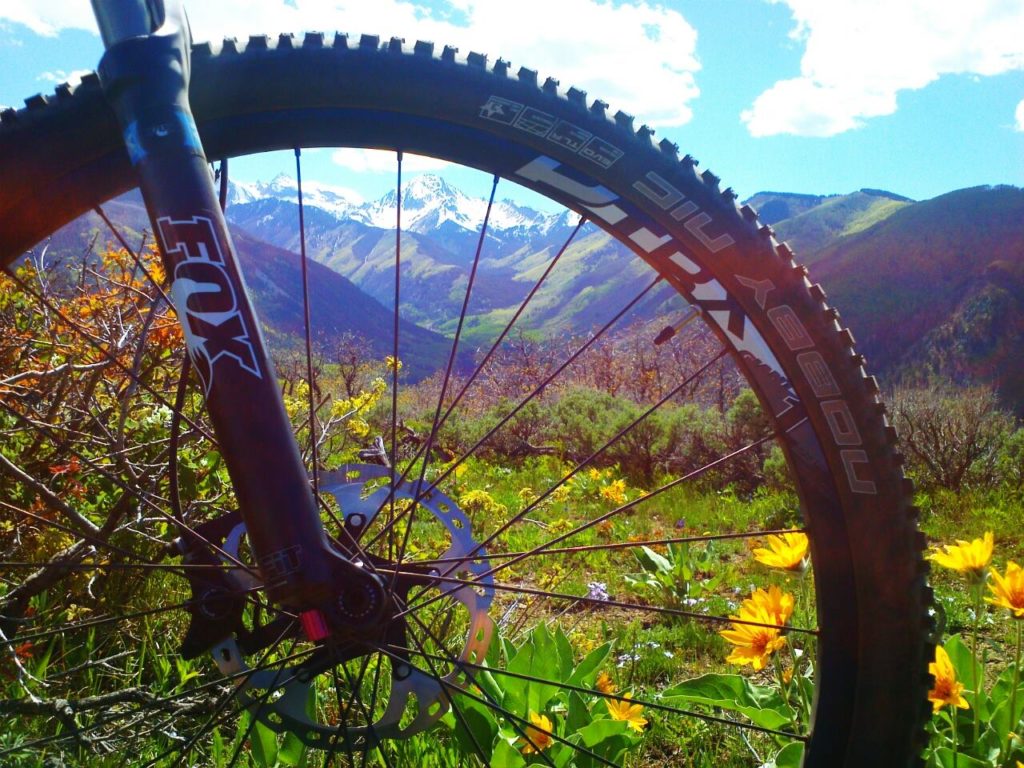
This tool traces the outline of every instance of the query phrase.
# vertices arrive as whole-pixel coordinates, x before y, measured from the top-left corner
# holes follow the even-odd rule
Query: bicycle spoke
[[[83,531],[55,520],[51,520],[29,510],[23,509],[4,501],[0,501],[0,506],[20,515],[36,521],[41,524],[75,536],[78,541],[86,542],[94,546],[99,546],[145,564],[149,564],[153,561],[138,554],[112,543],[98,535],[102,532],[98,529]],[[40,565],[49,566],[50,562]]]
[[[545,547],[540,549],[503,552],[487,551],[486,556],[487,560],[498,560],[523,556],[537,556],[575,554],[587,552],[612,551],[649,547],[745,539],[753,539],[790,533],[807,533],[803,528],[785,528],[729,533],[654,539],[642,539],[563,547]],[[465,562],[465,557],[452,557],[450,558],[431,558],[414,561],[420,566],[434,566]]]
[[[414,649],[391,646],[396,652],[403,652],[426,657],[455,664],[462,668],[474,669],[503,677],[509,677],[556,687],[561,689],[589,695],[608,700],[620,700],[623,698],[613,693],[606,693],[599,690],[576,685],[553,678],[542,678],[512,671],[507,669],[485,666],[455,659],[446,659]],[[685,710],[647,699],[629,698],[630,703],[650,709],[667,713],[740,728],[770,735],[806,741],[807,737],[801,734],[759,726],[755,724],[732,720],[691,710]]]
[[[485,215],[481,226],[477,245],[469,275],[462,305],[437,401],[430,428],[426,439],[421,461],[417,487],[421,487],[427,472],[434,443],[440,427],[440,420],[449,383],[458,351],[461,337],[476,277],[498,184],[499,177],[494,175]],[[409,509],[403,540],[395,559],[399,562],[403,561],[415,518],[416,499]],[[396,486],[393,482],[391,489],[392,496]],[[393,591],[394,584],[390,586]]]
[[[396,154],[396,192],[395,213],[396,219],[395,248],[394,306],[392,337],[393,341],[391,365],[391,381],[392,387],[390,427],[391,431],[389,469],[391,490],[396,487],[396,466],[398,459],[397,432],[398,423],[399,365],[399,346],[401,279],[402,187],[402,172],[403,154],[400,149]],[[393,492],[389,492],[386,503],[389,507],[388,518],[389,529],[395,517],[395,501]],[[389,560],[394,558],[393,536],[389,534],[387,551]]]
[[[471,386],[483,371],[542,286],[587,220],[581,216],[577,224],[551,260],[540,277],[533,285],[510,319],[505,325],[481,360],[467,378],[438,421],[437,430],[443,427]],[[413,455],[398,482],[404,482],[408,473],[416,464],[423,452],[422,444]]]
[[[723,615],[707,614],[660,606],[555,592],[548,590],[519,585],[491,581],[487,583],[487,588],[498,591],[596,606],[614,607],[681,618],[705,620],[715,623],[732,623],[771,629],[777,629],[809,635],[817,635],[819,630],[813,629],[745,620]],[[440,599],[451,596],[463,589],[472,589],[478,582],[474,580],[464,580],[456,577],[434,576],[437,582],[456,585],[451,589],[444,591],[440,594],[418,603],[411,602],[395,616],[402,617],[412,615]],[[409,572],[398,571],[399,575],[413,575]]]
[[[690,481],[731,460],[777,437],[774,433],[763,437],[655,489],[614,509],[578,526],[567,532],[551,539],[545,543],[489,569],[484,573],[476,575],[469,583],[479,582],[513,565],[551,545],[557,544],[637,506],[642,503],[686,482]],[[469,557],[476,557],[483,549],[485,543],[493,539],[493,535],[483,542],[475,546]],[[428,605],[448,595],[452,591],[443,591],[439,594],[418,605]],[[805,421],[806,416],[786,430],[794,430]],[[422,589],[409,600],[413,601],[427,590]]]
[[[458,458],[449,464],[444,471],[425,488],[418,491],[414,504],[438,487],[443,482],[460,466],[492,437],[502,427],[539,395],[567,368],[642,300],[662,279],[663,279],[659,274],[648,284],[596,332],[523,399]],[[368,546],[370,548],[384,535],[388,533],[397,520],[389,520],[388,525],[371,540]],[[396,518],[402,519],[406,513],[404,509]]]
[[[19,634],[16,639],[19,643],[27,642],[60,635],[70,632],[83,629],[89,629],[100,626],[107,626],[139,618],[156,615],[189,608],[197,604],[194,600],[190,599],[182,602],[157,608],[146,609],[107,617],[103,617],[65,625],[55,629],[26,634]],[[0,644],[13,645],[15,640],[0,639]]]
[[[102,467],[80,453],[74,453],[87,468],[103,476],[126,493],[129,494],[158,515],[203,543],[212,551],[250,573],[255,577],[259,576],[254,570],[204,537],[184,522],[175,518],[161,507],[153,502],[148,496],[134,489],[123,479],[107,471]],[[1,399],[0,406],[20,420],[28,420],[25,416],[12,408]],[[50,431],[41,425],[35,424],[36,430],[42,434],[46,434]]]
[[[308,389],[308,422],[311,464],[312,487],[315,497],[319,498],[319,467],[317,431],[317,410],[315,404],[315,386],[312,355],[308,266],[302,184],[301,159],[301,151],[297,146],[294,151],[295,157],[300,244],[301,275],[304,324],[304,337],[306,370]]]

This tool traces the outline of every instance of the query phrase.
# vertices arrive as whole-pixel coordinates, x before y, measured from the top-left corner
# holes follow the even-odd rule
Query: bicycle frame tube
[[[331,570],[340,558],[330,548],[255,313],[248,298],[187,99],[190,37],[179,0],[156,4],[142,0],[93,0],[107,49],[100,65],[100,79],[118,118],[171,284],[170,292],[184,331],[188,351],[202,384],[214,431],[231,477],[255,557],[271,599],[301,610],[321,605],[331,594]]]

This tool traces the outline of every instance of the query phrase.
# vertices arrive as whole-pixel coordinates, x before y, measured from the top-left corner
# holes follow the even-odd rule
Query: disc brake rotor
[[[416,561],[397,562],[371,557],[386,583],[391,577],[387,570],[415,571],[414,576],[393,578],[396,616],[384,618],[383,639],[392,649],[385,652],[366,643],[326,640],[301,662],[253,670],[247,664],[236,633],[212,647],[213,658],[221,673],[239,681],[236,696],[261,724],[278,733],[292,733],[310,747],[322,749],[368,749],[383,739],[404,738],[430,727],[450,709],[449,689],[465,687],[468,676],[462,663],[482,664],[490,644],[494,626],[489,611],[495,594],[485,549],[474,538],[469,519],[449,496],[432,489],[420,496],[421,482],[398,482],[390,501],[391,469],[375,464],[349,464],[319,476],[320,491],[331,495],[339,506],[345,528],[339,542],[359,542],[381,514],[393,508],[410,516],[425,510],[445,527],[449,543],[445,551],[420,566]],[[390,692],[382,713],[372,724],[354,725],[349,720],[373,718],[363,701],[340,707],[340,723],[322,723],[315,715],[315,678],[353,659],[375,653],[389,658],[391,668]],[[459,605],[468,613],[468,627],[459,652],[450,656],[450,671],[441,674],[425,652],[423,665],[413,664],[408,657],[417,653],[407,639],[421,630],[427,641],[434,632],[417,618],[415,605],[404,611],[411,585],[439,590],[453,612]],[[244,524],[237,524],[224,539],[222,561],[239,558],[245,534]],[[238,590],[251,590],[259,585],[252,575],[233,568],[228,577]],[[353,705],[365,710],[351,712]]]

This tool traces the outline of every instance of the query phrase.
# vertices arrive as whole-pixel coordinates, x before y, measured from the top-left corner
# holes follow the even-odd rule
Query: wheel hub
[[[187,639],[210,650],[221,673],[238,681],[238,696],[260,723],[278,733],[293,733],[310,748],[367,750],[382,739],[408,737],[431,726],[449,710],[449,688],[466,686],[468,676],[462,663],[480,664],[486,655],[495,625],[489,614],[494,591],[485,549],[473,537],[470,520],[451,498],[435,490],[422,494],[419,482],[398,482],[392,495],[390,468],[372,464],[349,464],[320,476],[320,491],[333,497],[340,509],[344,528],[335,546],[364,572],[360,578],[351,578],[351,566],[344,571],[333,601],[324,610],[302,614],[301,625],[283,615],[249,628],[243,620],[243,593],[261,586],[254,576],[238,569],[219,573],[218,583],[198,585],[193,578],[194,595],[201,589],[211,600],[197,598]],[[377,712],[338,712],[340,722],[324,722],[312,715],[317,677],[360,657],[376,657],[376,664],[391,668]],[[403,512],[410,516],[426,514],[442,527],[448,545],[429,561],[393,560],[362,552],[383,514],[389,520]],[[208,524],[200,533],[225,552],[217,558],[206,544],[185,557],[227,564],[241,556],[246,529],[236,512]],[[317,646],[299,662],[252,669],[245,660],[259,650],[275,648],[283,637],[314,641]],[[445,622],[428,628],[415,614],[417,595],[430,589],[432,601],[447,603]],[[441,670],[430,660],[441,646],[447,648],[448,663]],[[355,693],[348,708],[362,704]],[[424,651],[424,642],[433,644],[433,653]],[[445,643],[436,642],[439,630]]]

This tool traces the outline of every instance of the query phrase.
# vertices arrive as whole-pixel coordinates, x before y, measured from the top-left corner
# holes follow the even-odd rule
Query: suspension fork
[[[104,91],[117,116],[165,266],[190,357],[201,380],[213,429],[234,487],[249,539],[270,599],[301,611],[320,606],[330,599],[339,566],[355,567],[330,547],[280,392],[278,380],[238,267],[237,258],[218,200],[188,101],[191,38],[180,0],[92,0],[106,49],[98,70]]]

